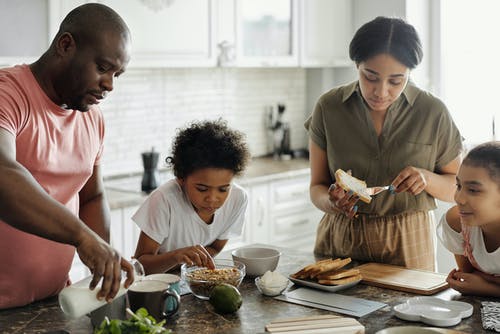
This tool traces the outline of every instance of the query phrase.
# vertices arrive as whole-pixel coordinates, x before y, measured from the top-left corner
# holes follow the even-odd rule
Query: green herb
[[[141,308],[136,311],[136,314],[127,308],[127,313],[132,317],[127,320],[109,320],[106,316],[105,318],[98,328],[95,329],[94,334],[171,334],[170,330],[162,328],[166,321],[164,320],[156,324],[156,320],[147,312],[146,308]]]

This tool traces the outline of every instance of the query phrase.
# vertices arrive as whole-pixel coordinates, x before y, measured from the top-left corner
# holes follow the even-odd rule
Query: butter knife
[[[364,191],[371,196],[377,195],[378,194],[384,191],[389,190],[392,194],[394,191],[395,187],[392,185],[387,185],[385,186],[378,186],[367,188]]]

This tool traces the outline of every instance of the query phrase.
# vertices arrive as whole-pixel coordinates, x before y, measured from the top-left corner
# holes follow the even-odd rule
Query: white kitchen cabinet
[[[309,251],[313,250],[316,233],[316,228],[322,216],[322,212],[315,208],[312,204],[309,197],[309,173],[301,175],[255,184],[251,183],[246,186],[250,196],[248,221],[247,221],[249,237],[249,243],[267,243],[272,245],[289,247]]]
[[[130,260],[135,251],[140,232],[140,230],[137,226],[131,219],[132,216],[138,208],[140,206],[133,206],[117,209],[112,209],[110,212],[110,243],[112,247],[119,251],[123,258]],[[82,263],[77,254],[75,255],[69,275],[73,283],[75,282],[91,274],[89,269]]]
[[[299,49],[297,0],[234,0],[234,7],[235,41],[228,41],[235,44],[235,56],[234,65],[238,67],[298,67]]]
[[[226,249],[233,249],[257,242],[268,242],[269,234],[269,224],[268,195],[269,189],[267,184],[256,184],[249,186],[245,185],[244,187],[249,197],[248,206],[245,215],[245,224],[243,232],[241,236],[237,238],[230,238],[225,248]]]
[[[316,233],[316,228],[322,216],[322,212],[313,206],[310,200],[309,193],[309,174],[285,180],[280,180],[270,183],[270,194],[269,209],[270,215],[269,220],[270,231],[269,238],[273,245],[286,247],[290,247],[303,250],[312,251],[314,244]]]
[[[214,4],[215,0],[193,0],[171,1],[137,0],[100,0],[99,2],[109,6],[118,12],[129,26],[132,34],[132,57],[129,67],[195,67],[216,66],[216,57],[214,35],[215,10]],[[50,34],[51,38],[56,34],[59,24],[69,11],[79,5],[91,1],[75,0],[50,0]],[[164,3],[164,7],[155,7]]]
[[[352,11],[352,1],[348,0],[300,0],[299,4],[300,22],[300,63],[301,67],[327,67],[348,66],[352,64],[349,58],[349,44],[353,34]]]
[[[255,183],[251,182],[244,186],[249,195],[249,203],[245,226],[245,231],[242,237],[228,242],[227,248],[236,248],[247,244],[258,243],[265,243],[277,246],[289,247],[309,251],[313,251],[316,233],[316,228],[323,214],[312,205],[309,196],[309,173],[284,179],[272,180],[268,182]]]
[[[348,47],[353,32],[352,15],[352,0],[274,0],[270,2],[266,0],[218,0],[218,16],[220,21],[217,25],[217,39],[218,43],[224,42],[229,49],[229,59],[225,58],[220,64],[224,66],[249,67],[333,67],[352,65],[348,55]],[[229,28],[230,24],[234,25],[234,32]]]
[[[7,0],[0,0],[0,68],[25,63],[31,63],[38,59],[47,48],[49,44],[48,37],[48,7],[46,1],[20,0],[13,1]]]
[[[227,250],[235,249],[246,245],[250,243],[251,243],[250,232],[251,234],[250,226],[251,225],[247,223],[250,221],[250,210],[246,210],[245,215],[245,222],[241,236],[234,238],[234,237],[229,239],[224,249]]]
[[[136,224],[132,221],[131,217],[137,210],[140,206],[131,206],[120,209],[111,210],[111,226],[110,228],[111,244],[114,248],[118,250],[125,259],[130,260],[134,254],[140,233],[140,230]]]
[[[249,220],[245,223],[249,226],[250,242],[252,243],[259,242],[266,243],[270,242],[269,235],[270,230],[269,219],[270,212],[269,207],[269,187],[267,183],[251,185],[248,188],[250,198],[249,213]]]

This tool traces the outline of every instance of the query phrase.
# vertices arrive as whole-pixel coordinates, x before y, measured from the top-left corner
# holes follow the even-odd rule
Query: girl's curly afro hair
[[[191,123],[188,127],[177,130],[177,134],[172,144],[172,156],[166,157],[166,162],[172,167],[174,175],[178,178],[183,179],[199,169],[210,168],[214,168],[227,169],[233,171],[235,176],[240,174],[245,168],[250,158],[250,153],[244,138],[244,134],[238,131],[229,128],[226,121],[220,119],[215,121],[204,121]]]

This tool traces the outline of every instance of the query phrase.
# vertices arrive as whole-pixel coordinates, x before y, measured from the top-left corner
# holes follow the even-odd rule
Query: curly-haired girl
[[[173,142],[171,155],[166,160],[172,167],[175,178],[168,181],[153,192],[141,206],[132,218],[140,228],[141,232],[136,249],[135,256],[143,265],[147,274],[166,272],[183,263],[214,268],[213,257],[221,251],[231,236],[241,235],[248,200],[246,192],[232,180],[244,171],[250,156],[243,134],[228,127],[224,120],[195,122],[178,132]]]

